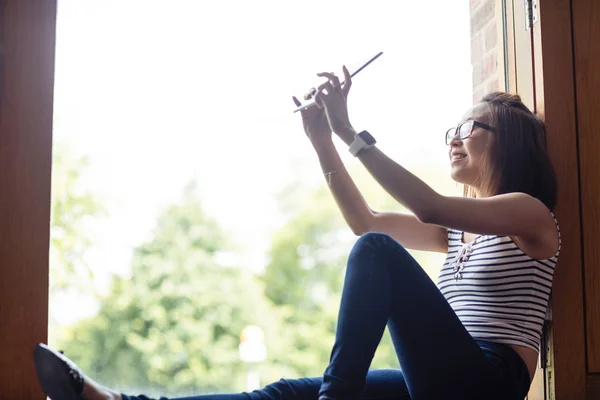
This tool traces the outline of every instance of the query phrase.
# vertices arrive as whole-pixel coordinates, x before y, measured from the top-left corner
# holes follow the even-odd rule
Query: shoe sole
[[[35,367],[40,385],[45,394],[52,400],[82,400],[75,390],[72,386],[71,378],[65,370],[65,365],[63,361],[58,358],[49,350],[41,345],[35,347],[34,355]]]

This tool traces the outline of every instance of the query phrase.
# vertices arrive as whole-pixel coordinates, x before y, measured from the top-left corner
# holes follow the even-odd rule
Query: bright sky
[[[315,155],[303,132],[298,114],[293,114],[292,94],[300,96],[310,87],[321,83],[315,72],[333,71],[339,74],[344,63],[351,67],[382,50],[384,55],[356,76],[350,97],[350,117],[356,129],[369,129],[385,152],[410,169],[425,168],[438,169],[441,177],[448,173],[448,158],[442,137],[446,129],[456,124],[471,102],[471,75],[468,1],[284,1],[102,0],[60,0],[57,33],[55,115],[55,136],[72,144],[78,153],[89,155],[92,166],[84,185],[102,196],[111,216],[94,232],[97,245],[93,255],[93,268],[127,275],[132,248],[147,238],[161,209],[181,196],[184,185],[194,177],[199,182],[207,209],[246,249],[243,262],[254,269],[261,266],[271,230],[279,223],[274,194],[299,173],[308,180],[323,180]],[[357,163],[340,146],[346,163]],[[307,165],[299,171],[293,164]]]

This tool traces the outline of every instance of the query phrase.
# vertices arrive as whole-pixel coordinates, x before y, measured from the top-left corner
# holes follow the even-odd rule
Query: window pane
[[[450,178],[448,149],[443,139],[448,128],[457,125],[475,97],[498,87],[493,50],[497,46],[492,35],[493,1],[449,2],[303,2],[290,7],[289,3],[272,1],[172,2],[63,0],[58,5],[51,283],[51,344],[65,351],[94,379],[119,391],[171,396],[245,390],[283,377],[320,376],[326,366],[332,344],[345,260],[356,238],[346,225],[328,190],[327,184],[291,99],[322,83],[317,71],[341,73],[343,63],[352,69],[381,50],[384,54],[356,76],[348,102],[354,128],[373,133],[381,149],[442,194],[460,195],[464,189]],[[405,210],[380,188],[340,141],[335,141],[344,162],[372,209],[384,211]],[[397,367],[394,351],[387,335],[374,360],[373,367]],[[446,255],[412,252],[434,280]],[[477,42],[482,54],[472,52]]]

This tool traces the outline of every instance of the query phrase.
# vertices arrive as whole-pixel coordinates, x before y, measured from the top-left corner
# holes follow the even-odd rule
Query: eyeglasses
[[[495,132],[495,129],[488,125],[477,121],[472,120],[468,120],[454,128],[449,129],[446,133],[445,138],[445,142],[448,146],[457,135],[461,141],[471,136],[475,127],[479,127],[488,131]]]

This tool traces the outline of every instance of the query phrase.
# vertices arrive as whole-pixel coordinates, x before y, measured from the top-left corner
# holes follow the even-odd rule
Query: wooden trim
[[[520,95],[522,100],[530,109],[534,109],[535,102],[534,99],[534,82],[533,63],[532,46],[531,31],[526,30],[525,25],[525,15],[524,0],[513,0],[514,31],[515,49],[516,75],[516,83],[515,81],[516,92]]]
[[[587,367],[589,373],[600,373],[600,249],[599,245],[600,235],[600,213],[599,209],[600,199],[600,161],[598,157],[600,153],[600,138],[597,133],[600,122],[600,115],[598,111],[600,103],[600,4],[597,0],[572,0],[572,7],[574,58],[576,92],[580,166],[581,194],[581,203],[584,275],[587,348]]]
[[[504,44],[503,51],[501,52],[502,56],[497,59],[507,63],[507,71],[504,70],[504,64],[498,64],[502,66],[502,79],[504,80],[507,73],[508,77],[508,86],[503,88],[504,90],[511,93],[517,93],[516,78],[516,55],[515,42],[514,23],[513,0],[498,0],[499,6],[501,8],[504,1],[505,8],[504,12],[506,16],[505,18],[506,30],[506,35],[504,37],[503,26],[500,27],[499,37],[503,38]],[[502,15],[502,11],[501,9],[497,15]]]
[[[526,28],[524,0],[507,0],[507,20],[511,20],[511,25],[508,25],[511,30],[510,40],[512,40],[512,54],[509,47],[509,91],[520,95],[522,100],[529,108],[534,109],[535,102],[534,87],[534,80],[532,38],[532,32]],[[526,400],[544,400],[546,393],[545,383],[546,377],[544,366],[539,363]]]
[[[48,296],[48,262],[50,206],[53,99],[56,0],[1,1],[3,11],[0,22],[2,57],[0,75],[0,210],[0,342],[3,346],[0,358],[0,396],[4,399],[45,399],[37,381],[32,358],[33,345],[47,340]]]
[[[552,350],[549,355],[547,374],[549,398],[562,399],[585,399],[586,384],[582,273],[579,191],[579,166],[577,142],[573,59],[571,36],[570,2],[562,0],[538,0],[539,21],[533,27],[535,71],[535,95],[536,111],[544,116],[547,124],[548,150],[557,173],[558,181],[558,202],[555,212],[561,227],[562,237],[562,249],[554,278],[552,300],[552,323],[551,336]]]
[[[600,375],[590,375],[589,377],[588,375],[587,388],[587,395],[586,400],[596,400],[600,399]]]
[[[505,64],[510,62],[508,59],[508,54],[510,46],[507,39],[505,40],[505,25],[507,17],[504,16],[505,11],[503,7],[504,0],[496,0],[495,3],[496,35],[497,41],[496,40],[497,58],[497,72],[498,86],[500,90],[507,91],[508,89],[505,83],[507,74]]]
[[[535,390],[537,395],[527,400],[547,400],[547,393],[552,393],[553,389],[549,383],[552,376],[552,371],[547,371],[548,367],[548,362],[553,343],[551,336],[548,341],[550,343],[545,343],[545,347],[540,349],[540,358],[538,364],[537,374],[541,376],[540,380],[536,382]],[[543,102],[543,89],[542,74],[537,72],[542,71],[542,59],[539,47],[534,45],[540,42],[540,30],[533,26],[532,31],[533,78],[534,92],[534,110],[542,114],[542,110],[538,108],[537,101],[539,95]],[[552,317],[551,310],[553,304],[549,304],[550,309],[546,319],[551,321]],[[546,365],[542,365],[542,359],[546,360]],[[547,332],[542,333],[548,338]]]
[[[545,376],[544,369],[538,365],[538,368],[535,375],[530,387],[526,400],[546,400],[545,393],[545,382],[546,378]]]

